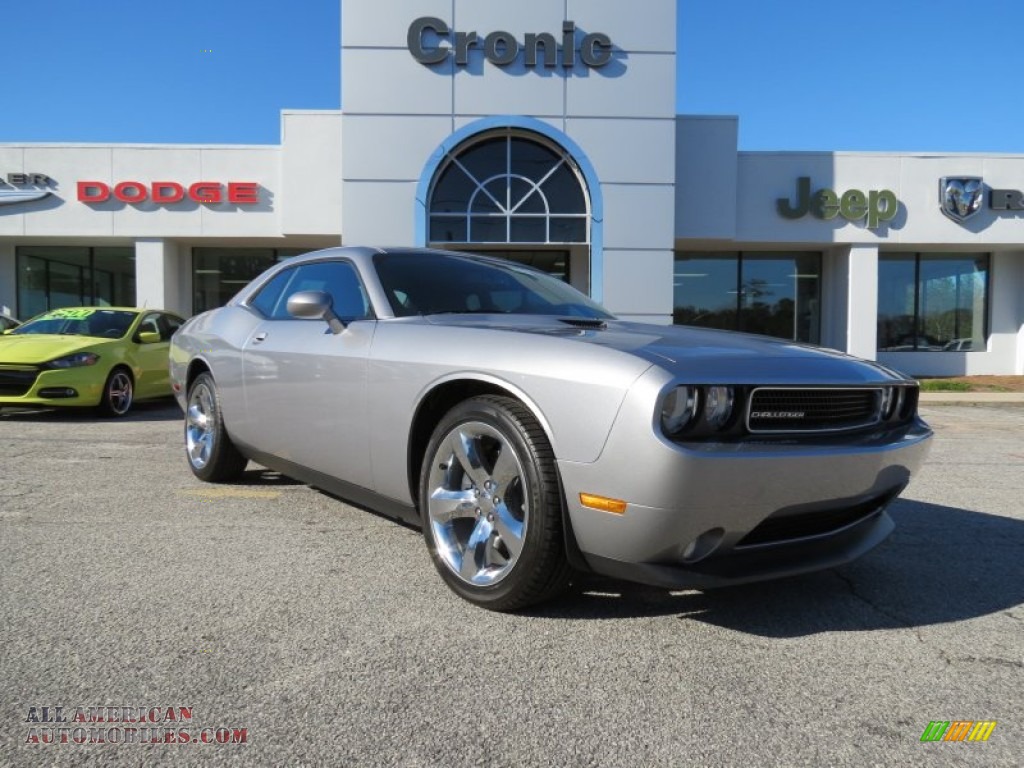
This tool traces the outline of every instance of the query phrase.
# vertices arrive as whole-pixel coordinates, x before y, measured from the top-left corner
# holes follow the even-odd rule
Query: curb
[[[919,402],[923,404],[934,404],[938,403],[953,404],[1024,404],[1024,393],[1010,392],[921,392],[919,396]]]

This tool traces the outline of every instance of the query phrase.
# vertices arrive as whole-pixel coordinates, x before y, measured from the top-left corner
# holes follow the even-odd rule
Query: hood
[[[0,363],[36,364],[45,362],[84,350],[97,350],[111,341],[92,337],[65,335],[24,334],[0,335]]]
[[[423,318],[432,324],[447,325],[553,336],[579,343],[587,343],[609,348],[644,359],[691,383],[700,384],[753,382],[765,384],[778,384],[797,381],[804,384],[868,383],[902,380],[906,378],[873,362],[865,361],[837,351],[765,336],[684,326],[658,325],[611,320],[597,321],[587,319],[521,315],[452,315],[427,316]]]

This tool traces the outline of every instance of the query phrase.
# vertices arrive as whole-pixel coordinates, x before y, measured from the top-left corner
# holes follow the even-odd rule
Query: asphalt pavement
[[[583,578],[566,598],[520,615],[498,615],[473,607],[449,592],[432,569],[420,534],[251,464],[242,484],[210,487],[192,479],[182,454],[180,412],[161,402],[116,422],[60,412],[0,416],[0,765],[651,766],[837,766],[1020,765],[1024,740],[1024,407],[994,404],[925,404],[923,411],[938,433],[927,465],[891,510],[898,528],[888,541],[854,564],[819,574],[726,590],[672,592],[594,578]],[[920,737],[931,721],[996,721],[988,741],[923,743]]]

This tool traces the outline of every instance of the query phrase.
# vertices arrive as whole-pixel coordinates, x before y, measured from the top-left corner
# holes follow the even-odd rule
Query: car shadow
[[[303,483],[279,472],[250,463],[249,468],[244,471],[240,477],[227,485],[264,486],[297,486]]]
[[[83,423],[152,422],[162,422],[179,420],[183,418],[181,409],[172,397],[135,402],[127,415],[114,418],[102,416],[91,408],[14,408],[7,406],[0,407],[0,421],[47,421]]]
[[[898,527],[887,541],[852,564],[810,575],[708,591],[673,591],[585,575],[564,598],[529,611],[532,616],[573,620],[593,620],[677,615],[681,619],[701,622],[749,634],[779,638],[789,638],[836,631],[862,631],[914,627],[953,622],[1011,610],[1024,603],[1024,582],[1021,565],[1024,548],[1024,521],[968,510],[902,499],[889,509]]]

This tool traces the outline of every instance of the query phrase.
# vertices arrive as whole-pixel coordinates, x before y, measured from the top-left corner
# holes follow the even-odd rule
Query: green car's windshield
[[[427,251],[398,251],[374,255],[374,263],[381,283],[398,317],[420,314],[509,313],[574,317],[597,319],[612,319],[612,315],[597,303],[562,281],[529,267],[474,256]]]
[[[138,314],[130,311],[86,308],[56,309],[42,314],[11,331],[9,335],[74,335],[114,339],[124,337]]]

